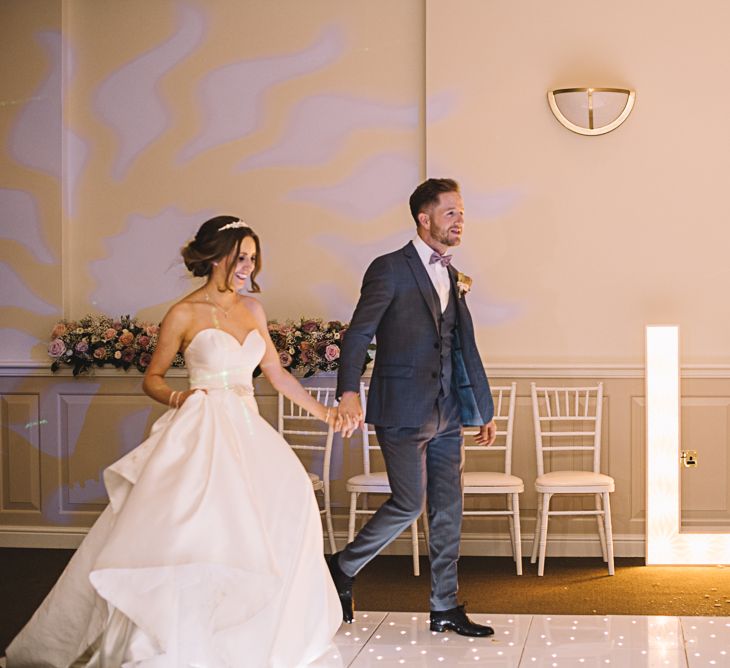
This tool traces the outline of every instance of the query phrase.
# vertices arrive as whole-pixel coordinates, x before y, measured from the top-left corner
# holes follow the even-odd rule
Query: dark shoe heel
[[[343,616],[343,622],[349,624],[353,623],[354,617],[354,606],[352,592],[352,587],[354,578],[346,575],[340,570],[338,562],[339,552],[332,555],[327,562],[336,589],[341,603]]]

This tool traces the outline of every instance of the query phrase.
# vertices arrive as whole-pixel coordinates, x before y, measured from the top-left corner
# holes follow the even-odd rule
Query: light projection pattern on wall
[[[53,315],[58,313],[59,309],[45,301],[33,293],[30,289],[8,264],[0,261],[0,307],[14,307],[42,315]]]
[[[63,204],[66,215],[73,217],[78,215],[78,206],[77,189],[91,150],[88,142],[68,127],[64,127],[64,136],[63,177]]]
[[[11,154],[18,163],[28,167],[59,178],[61,173],[61,112],[62,40],[57,32],[39,32],[36,37],[45,52],[50,70],[48,76],[32,97],[23,107],[11,129],[8,141],[8,146]]]
[[[205,75],[198,88],[197,96],[203,109],[202,129],[199,135],[181,150],[177,162],[186,162],[201,153],[251,134],[260,126],[264,118],[264,95],[272,86],[316,71],[336,61],[344,50],[344,37],[339,29],[331,27],[324,30],[320,37],[309,47],[299,52],[278,56],[252,59],[223,66]]]
[[[39,339],[25,332],[16,329],[8,328],[0,328],[0,350],[2,350],[2,359],[17,362],[25,361],[32,358],[32,348],[39,343]]]
[[[0,262],[0,304],[4,326],[0,331],[0,359],[15,364],[31,359],[39,347],[39,334],[36,328],[39,321],[59,313],[60,309],[46,300],[56,291],[48,282],[40,289],[37,279],[38,272],[50,279],[58,260],[51,247],[42,215],[53,209],[46,200],[43,207],[34,188],[40,186],[44,193],[53,192],[62,174],[62,137],[61,112],[63,39],[58,31],[44,30],[34,34],[27,47],[40,64],[34,79],[23,83],[32,87],[32,94],[7,110],[13,115],[4,141],[7,154],[12,160],[6,163],[5,183],[13,186],[0,189],[0,239],[15,243],[3,243],[7,251],[5,262]]]
[[[646,331],[646,463],[647,510],[646,533],[646,564],[679,565],[730,564],[730,534],[680,533],[680,476],[679,472],[680,436],[679,332],[678,326],[647,326]]]
[[[401,208],[406,219],[408,217],[407,198],[419,179],[419,166],[410,156],[387,153],[382,153],[370,157],[359,164],[353,172],[335,184],[326,186],[301,188],[290,191],[286,197],[290,201],[310,203],[336,214],[346,221],[354,219],[358,222],[372,221],[396,206]]]
[[[202,40],[204,32],[204,18],[203,13],[189,6],[180,6],[180,25],[176,33],[168,40],[112,73],[97,90],[95,106],[101,118],[113,128],[118,137],[118,149],[112,172],[114,179],[122,179],[137,156],[170,126],[172,112],[162,99],[158,89],[162,77],[193,52]]]
[[[406,199],[420,178],[415,137],[420,122],[418,101],[410,88],[393,93],[344,75],[344,58],[363,58],[363,35],[346,21],[313,23],[301,36],[265,45],[243,40],[236,49],[219,49],[210,39],[222,29],[213,8],[180,4],[158,13],[165,18],[150,34],[125,42],[134,51],[101,73],[82,32],[69,30],[70,43],[56,33],[38,37],[50,64],[34,89],[36,97],[54,93],[55,126],[31,100],[17,113],[15,143],[25,146],[30,127],[41,122],[64,152],[45,162],[57,177],[62,167],[62,204],[72,235],[90,235],[90,243],[76,245],[64,296],[70,318],[80,317],[87,309],[117,315],[158,308],[181,296],[192,287],[178,250],[205,219],[220,212],[217,207],[240,196],[251,215],[268,223],[262,230],[268,258],[290,254],[288,227],[296,217],[311,215],[308,262],[323,268],[329,259],[344,267],[333,289],[323,271],[302,286],[302,297],[312,315],[349,318],[363,270],[375,256],[402,244],[387,245],[389,236],[409,238],[412,231]],[[159,166],[159,140],[177,128],[179,101],[198,108],[197,125],[170,150],[169,160],[187,161],[182,179],[197,175],[198,164],[204,165],[199,191],[170,196],[182,172],[159,173],[161,197],[152,188],[140,193],[136,176]],[[34,224],[12,225],[8,235],[42,262],[53,264],[55,248],[44,243],[39,210],[31,188],[3,193],[5,210],[15,209],[24,220],[34,220]],[[0,302],[45,316],[59,316],[59,308],[45,303],[30,279],[33,269],[10,261],[1,270]],[[303,167],[260,201],[250,189],[261,181],[259,167]],[[224,178],[210,180],[210,152],[255,133],[253,150],[242,144],[229,164],[219,164]],[[372,253],[363,256],[357,228],[401,209],[403,225],[368,233]],[[278,278],[267,272],[266,306],[279,317],[291,310],[289,287],[272,290]],[[70,114],[64,128],[60,111],[68,94],[88,96],[71,100],[70,111],[89,104],[100,123]],[[317,234],[333,230],[333,217],[344,229],[343,240],[331,254],[318,242]],[[212,55],[196,78],[172,77],[190,65],[202,47]],[[12,338],[18,355],[26,354],[34,340],[19,330]],[[271,125],[268,103],[279,90],[292,95],[276,102],[278,128]],[[454,101],[445,95],[430,102],[441,116],[451,112]],[[392,133],[395,148],[367,141],[371,133]],[[42,339],[49,324],[34,322],[28,333]],[[27,155],[18,164],[41,164],[44,159]],[[327,163],[328,175],[306,169]],[[339,293],[332,304],[323,295],[329,290]],[[111,156],[107,152],[109,129],[114,133]],[[109,224],[95,224],[103,210]],[[88,92],[84,82],[98,81],[97,87]],[[355,256],[364,258],[358,267],[350,260]],[[36,341],[34,355],[43,355]],[[377,49],[392,49],[385,41]],[[148,41],[156,29],[157,42]],[[81,87],[70,86],[79,78]]]
[[[44,241],[36,199],[27,191],[0,188],[0,210],[2,214],[0,218],[0,238],[13,240],[19,243],[41,263],[46,264],[53,264],[56,260]]]
[[[89,439],[98,438],[100,432],[96,429],[88,429],[88,423],[94,419],[90,414],[95,408],[95,399],[101,387],[97,382],[84,384],[84,394],[79,394],[78,382],[55,382],[49,389],[45,400],[54,404],[69,398],[72,409],[65,412],[65,424],[42,424],[41,428],[53,434],[52,438],[42,438],[40,450],[44,457],[57,462],[61,454],[68,461],[69,471],[73,470],[73,459],[79,456],[83,463],[85,455],[83,451],[100,446]],[[73,505],[86,504],[105,505],[108,500],[102,478],[104,466],[100,466],[94,477],[74,480],[68,483],[59,485],[49,493],[42,510],[43,517],[55,525],[62,526],[73,521],[70,512],[78,510]],[[106,464],[110,464],[142,443],[148,435],[152,408],[146,407],[125,413],[112,420],[108,427],[115,436],[114,442],[117,447],[108,452],[109,460]],[[9,426],[21,435],[28,425],[18,424]],[[59,447],[58,436],[61,432],[65,435],[63,448]],[[54,414],[51,410],[43,409],[43,414]]]
[[[141,309],[178,298],[190,287],[187,279],[189,275],[180,257],[180,249],[194,234],[202,222],[216,214],[210,210],[187,214],[171,206],[150,219],[138,214],[128,215],[125,229],[120,233],[105,240],[107,256],[90,264],[90,273],[96,280],[96,287],[91,296],[93,306],[98,311],[115,316],[128,314],[134,315]],[[130,264],[130,258],[134,258],[134,264]]]
[[[380,255],[398,249],[407,243],[413,236],[415,229],[411,230],[405,227],[392,234],[382,235],[378,238],[371,234],[366,241],[359,242],[343,235],[318,235],[311,241],[329,252],[332,259],[330,264],[331,270],[341,277],[339,281],[327,281],[315,282],[312,287],[321,302],[322,309],[326,309],[327,317],[346,321],[350,319],[355,305],[352,296],[352,286],[359,288],[365,270],[371,261]],[[350,285],[342,279],[343,274],[350,276]]]
[[[243,171],[274,166],[307,165],[321,164],[330,159],[352,134],[369,128],[416,129],[419,118],[419,110],[417,105],[394,106],[362,98],[335,96],[313,96],[298,103],[292,111],[289,124],[280,141],[270,148],[244,159],[237,167]]]

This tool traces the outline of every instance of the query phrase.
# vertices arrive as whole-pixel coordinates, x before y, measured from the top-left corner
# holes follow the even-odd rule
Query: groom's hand
[[[496,425],[494,420],[492,420],[488,423],[481,426],[479,431],[474,440],[480,445],[489,446],[493,444],[496,439]]]
[[[341,434],[348,438],[358,427],[363,428],[363,414],[359,393],[348,391],[342,394],[338,408],[339,415],[342,419]]]

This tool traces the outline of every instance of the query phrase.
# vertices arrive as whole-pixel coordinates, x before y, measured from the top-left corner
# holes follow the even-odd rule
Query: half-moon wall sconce
[[[566,128],[576,133],[584,135],[600,135],[612,131],[623,123],[629,115],[635,103],[635,91],[621,88],[567,88],[550,90],[547,94],[549,105],[557,120]]]

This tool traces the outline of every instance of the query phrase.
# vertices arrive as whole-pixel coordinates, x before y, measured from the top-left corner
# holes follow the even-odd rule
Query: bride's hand
[[[339,425],[341,421],[337,407],[328,406],[322,405],[322,415],[321,419],[329,426],[333,428],[335,431],[339,429]]]
[[[191,395],[196,392],[203,392],[207,394],[207,390],[203,388],[195,388],[181,391],[179,396],[176,400],[176,408],[180,408]]]

